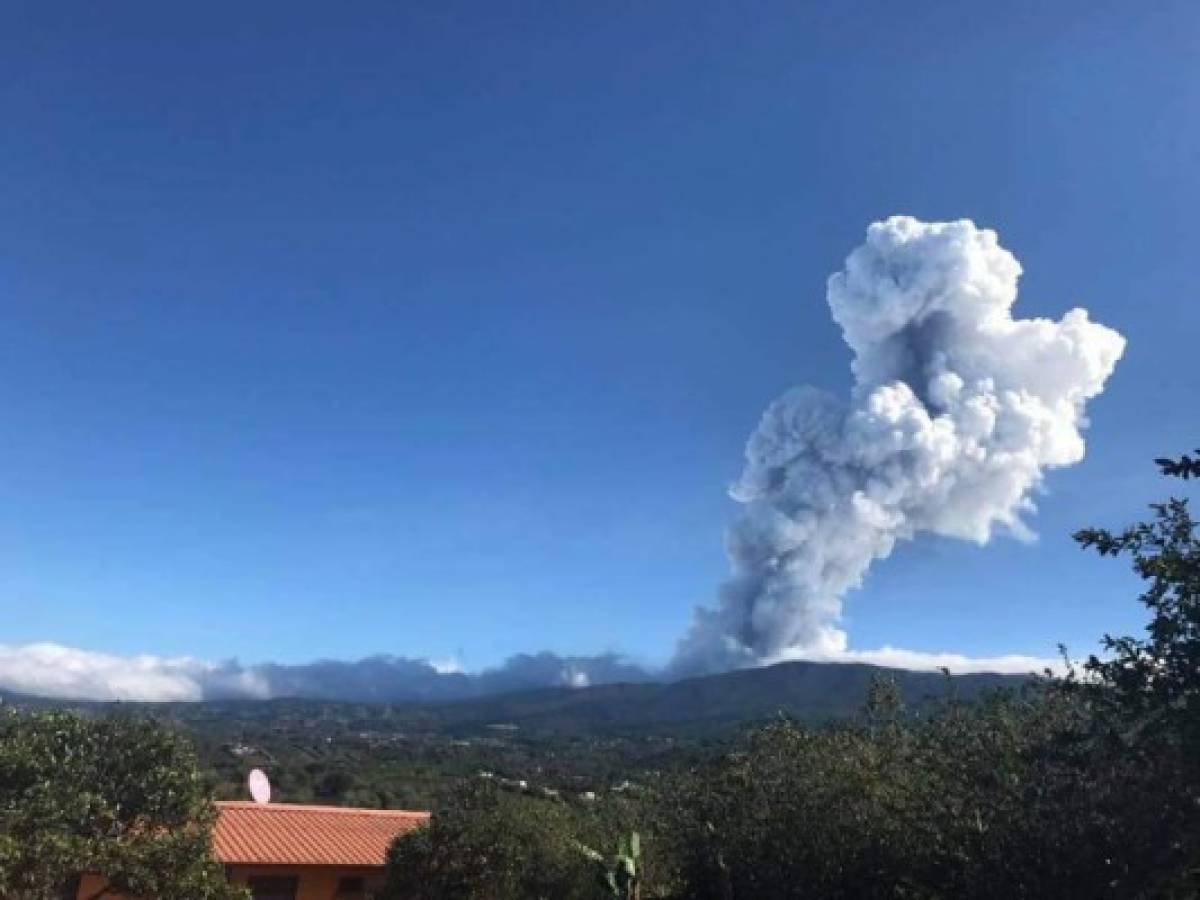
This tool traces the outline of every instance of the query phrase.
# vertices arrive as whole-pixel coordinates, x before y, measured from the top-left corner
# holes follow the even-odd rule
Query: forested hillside
[[[684,765],[707,748],[722,744],[740,728],[784,716],[813,725],[849,718],[860,711],[872,679],[885,675],[895,682],[908,708],[916,715],[932,701],[952,694],[969,700],[990,687],[1020,684],[1020,677],[980,674],[948,678],[945,674],[882,669],[870,665],[794,662],[667,683],[621,684],[530,691],[451,703],[390,705],[293,699],[132,706],[177,725],[195,741],[219,797],[242,798],[246,773],[255,766],[270,773],[280,800],[424,809],[480,771],[558,791],[602,791],[657,770]],[[80,707],[94,712],[114,707],[101,704]],[[36,706],[49,703],[18,697],[18,702]]]

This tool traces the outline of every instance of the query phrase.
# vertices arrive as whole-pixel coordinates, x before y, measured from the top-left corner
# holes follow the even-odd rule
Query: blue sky
[[[767,402],[794,383],[846,390],[849,357],[824,304],[824,283],[874,220],[895,212],[992,226],[1026,268],[1016,314],[1056,316],[1079,304],[1130,340],[1107,392],[1091,405],[1088,459],[1049,478],[1032,545],[921,539],[877,567],[846,607],[852,646],[1049,655],[1058,641],[1089,651],[1101,632],[1139,627],[1136,586],[1123,567],[1081,554],[1067,536],[1082,524],[1127,522],[1164,489],[1148,460],[1196,445],[1196,211],[1200,206],[1200,10],[1190,3],[1092,3],[513,3],[5,4],[0,18],[0,608],[0,644],[50,640],[99,651],[290,661],[385,652],[491,665],[517,650],[618,651],[658,664],[727,571],[721,543],[744,441]]]

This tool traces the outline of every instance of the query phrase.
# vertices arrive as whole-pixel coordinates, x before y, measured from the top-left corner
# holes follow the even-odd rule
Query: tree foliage
[[[612,895],[607,888],[607,871],[595,861],[597,855],[588,848],[617,846],[627,820],[622,807],[609,804],[598,806],[547,799],[506,790],[485,779],[467,785],[435,814],[428,826],[402,837],[393,845],[388,859],[389,883],[383,896],[400,900],[432,900],[451,897],[466,900],[601,900]]]
[[[22,900],[61,897],[64,884],[80,873],[93,872],[105,875],[113,889],[131,896],[151,896],[168,900],[223,900],[245,896],[227,885],[222,868],[211,858],[211,827],[214,814],[189,744],[173,731],[151,721],[126,716],[91,718],[68,712],[21,713],[0,708],[0,896]]]
[[[1129,556],[1135,573],[1147,584],[1139,599],[1151,615],[1143,636],[1104,636],[1102,656],[1091,656],[1084,667],[1089,678],[1078,688],[1096,713],[1095,749],[1106,766],[1132,768],[1152,800],[1141,827],[1161,837],[1158,846],[1145,848],[1155,862],[1158,890],[1178,896],[1200,896],[1200,538],[1186,498],[1173,497],[1151,506],[1152,518],[1117,532],[1097,528],[1080,530],[1075,536],[1080,544],[1105,556]],[[1200,460],[1187,456],[1155,460],[1165,475],[1186,480],[1200,475]]]

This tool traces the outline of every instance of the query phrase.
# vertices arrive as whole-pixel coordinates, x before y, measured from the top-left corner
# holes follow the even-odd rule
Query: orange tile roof
[[[262,805],[245,801],[217,802],[218,814],[214,832],[214,850],[218,861],[227,864],[283,864],[306,865],[384,866],[388,847],[396,837],[426,823],[430,814],[422,812],[281,804]]]

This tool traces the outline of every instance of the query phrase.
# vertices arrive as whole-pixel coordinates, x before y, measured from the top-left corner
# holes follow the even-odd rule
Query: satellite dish
[[[265,805],[270,802],[271,788],[268,777],[262,770],[255,768],[249,774],[247,780],[248,789],[255,803]]]

